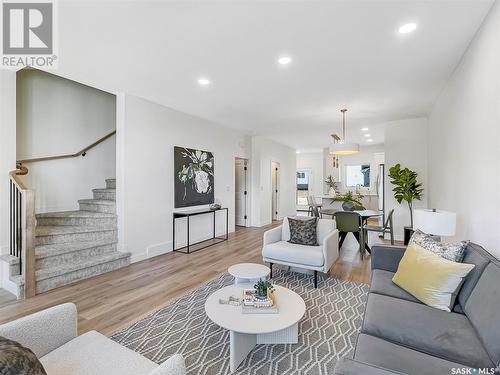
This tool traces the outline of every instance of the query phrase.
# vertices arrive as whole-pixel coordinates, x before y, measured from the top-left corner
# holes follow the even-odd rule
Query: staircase
[[[116,190],[116,179],[107,179],[105,189],[93,189],[93,199],[78,200],[80,211],[71,211],[36,214],[35,254],[36,264],[36,294],[81,280],[115,270],[130,264],[130,253],[118,252],[116,248],[117,244],[117,223],[115,198]],[[17,286],[18,298],[22,298],[23,278],[19,273],[19,259],[5,254],[1,259],[9,264],[10,274],[10,281]]]

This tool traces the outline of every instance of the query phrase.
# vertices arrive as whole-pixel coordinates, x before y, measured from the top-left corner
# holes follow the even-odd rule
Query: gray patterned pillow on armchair
[[[300,219],[292,218],[288,217],[288,221],[290,230],[290,239],[288,242],[295,244],[314,246],[318,246],[317,237],[317,218],[304,219]]]

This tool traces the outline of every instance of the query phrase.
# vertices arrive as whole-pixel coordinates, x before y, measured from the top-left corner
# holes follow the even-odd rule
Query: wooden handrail
[[[116,129],[88,146],[77,152],[72,154],[67,154],[52,156],[35,158],[27,159],[17,160],[18,167],[25,163],[29,163],[43,161],[62,159],[67,158],[71,158],[81,156],[85,156],[86,152],[104,141],[109,138],[116,134]]]
[[[24,191],[28,190],[26,186],[24,184],[17,176],[21,175],[25,175],[28,173],[28,169],[26,167],[19,165],[17,165],[16,170],[11,171],[9,174],[14,183],[19,187],[19,189]]]

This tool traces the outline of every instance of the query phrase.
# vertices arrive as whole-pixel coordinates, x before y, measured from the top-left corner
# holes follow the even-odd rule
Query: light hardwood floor
[[[280,223],[276,222],[266,227],[258,228],[238,228],[235,233],[230,234],[228,241],[221,243],[191,254],[170,253],[136,263],[122,269],[56,289],[36,296],[30,299],[13,303],[0,309],[0,324],[61,303],[72,302],[76,304],[78,311],[80,333],[95,330],[107,335],[127,326],[176,298],[226,271],[230,265],[242,262],[251,262],[262,263],[261,250],[263,232]],[[370,276],[370,256],[365,256],[363,260],[358,251],[357,243],[352,236],[348,236],[341,250],[340,257],[329,272],[329,276],[352,281],[368,283]],[[372,236],[369,243],[379,242],[378,237]]]

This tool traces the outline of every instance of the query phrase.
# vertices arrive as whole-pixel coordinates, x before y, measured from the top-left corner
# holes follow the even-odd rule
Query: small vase
[[[255,296],[256,299],[263,300],[267,299],[267,290],[266,293],[263,295],[256,293]]]
[[[329,189],[329,196],[334,197],[335,197],[336,193],[335,188],[331,187]]]

